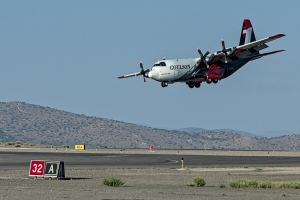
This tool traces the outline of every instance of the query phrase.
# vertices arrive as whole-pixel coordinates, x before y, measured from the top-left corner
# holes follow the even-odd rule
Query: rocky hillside
[[[259,138],[242,135],[225,130],[219,131],[189,132],[164,130],[117,121],[109,119],[86,116],[63,111],[51,108],[19,102],[4,102],[0,104],[0,142],[20,141],[38,144],[45,144],[57,146],[67,145],[72,146],[77,143],[84,143],[88,147],[97,147],[106,146],[109,148],[147,148],[152,144],[155,148],[190,149],[201,149],[205,148],[210,149],[268,149],[289,150],[300,149],[299,139],[300,135],[295,135],[270,138]]]

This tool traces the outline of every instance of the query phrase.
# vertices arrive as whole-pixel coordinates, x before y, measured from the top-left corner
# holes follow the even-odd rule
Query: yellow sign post
[[[75,150],[85,150],[85,145],[83,144],[76,144],[75,146]]]

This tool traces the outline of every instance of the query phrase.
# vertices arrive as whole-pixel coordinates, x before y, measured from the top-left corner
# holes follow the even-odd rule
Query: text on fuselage
[[[190,69],[190,65],[171,65],[170,68],[170,70],[186,69]]]

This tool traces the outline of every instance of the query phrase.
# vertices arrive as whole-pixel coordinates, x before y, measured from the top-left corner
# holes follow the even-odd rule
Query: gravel
[[[120,200],[129,199],[133,200],[148,199],[168,199],[177,200],[186,199],[228,199],[237,200],[244,199],[259,199],[268,200],[288,198],[289,199],[300,199],[300,190],[294,189],[260,189],[244,188],[240,189],[228,187],[228,180],[245,179],[249,179],[275,181],[294,181],[299,180],[300,171],[300,167],[266,167],[260,172],[255,172],[255,168],[240,168],[208,168],[174,169],[149,168],[143,169],[66,169],[66,176],[72,180],[45,180],[42,178],[32,179],[28,177],[28,170],[0,170],[0,199],[28,199],[32,200],[39,199],[87,199]],[[126,183],[120,187],[110,187],[102,184],[102,179],[112,177],[119,178]],[[195,176],[200,176],[204,178],[207,184],[203,187],[189,187],[184,185],[193,181]],[[217,186],[221,184],[227,185],[224,189]]]

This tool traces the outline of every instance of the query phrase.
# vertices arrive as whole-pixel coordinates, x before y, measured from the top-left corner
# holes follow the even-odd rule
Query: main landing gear
[[[168,83],[166,82],[161,82],[161,86],[163,87],[167,87],[168,85]]]
[[[218,83],[219,80],[217,79],[206,79],[206,83],[210,84],[213,83],[215,84]]]
[[[186,83],[189,87],[190,88],[195,88],[193,87],[199,88],[201,85],[201,83],[200,83],[186,82]]]
[[[196,83],[191,81],[190,82],[186,82],[186,84],[187,84],[189,88],[194,88],[195,87],[196,88],[200,88],[201,84],[202,83],[197,83],[196,81]],[[213,83],[215,84],[218,83],[219,80],[217,79],[206,79],[206,81],[205,79],[206,83],[210,84]]]

